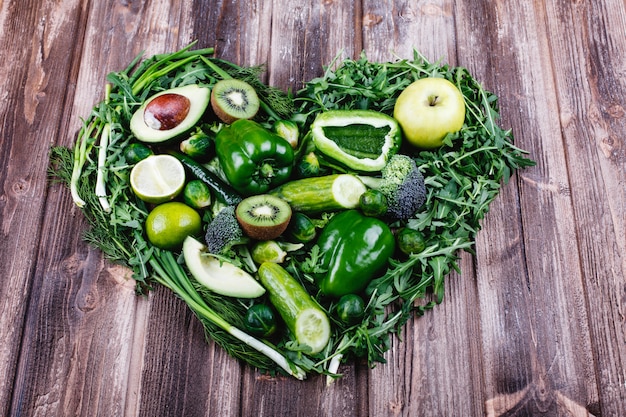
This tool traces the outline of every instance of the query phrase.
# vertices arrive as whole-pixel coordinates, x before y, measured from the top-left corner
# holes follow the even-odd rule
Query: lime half
[[[171,200],[177,196],[182,190],[185,184],[185,172],[184,167],[180,161],[172,155],[151,155],[137,163],[131,171],[130,178],[130,184],[133,191],[139,198],[147,202],[157,204]]]

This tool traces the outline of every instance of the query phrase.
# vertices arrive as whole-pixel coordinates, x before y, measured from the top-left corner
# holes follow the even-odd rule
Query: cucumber
[[[274,195],[288,202],[293,210],[308,213],[313,213],[349,209],[358,207],[360,196],[366,191],[366,187],[356,176],[348,174],[334,174],[325,176],[299,179],[286,183],[271,191],[270,194]]]
[[[280,265],[270,262],[265,262],[259,267],[258,274],[261,282],[269,294],[269,299],[299,344],[309,346],[309,354],[316,354],[322,351],[328,343],[330,338],[330,322],[327,315],[296,279],[292,276]]]
[[[219,201],[228,205],[236,205],[243,199],[231,185],[226,183],[220,178],[189,156],[178,152],[173,151],[169,153],[177,158],[185,167],[188,172],[194,177],[206,183]]]

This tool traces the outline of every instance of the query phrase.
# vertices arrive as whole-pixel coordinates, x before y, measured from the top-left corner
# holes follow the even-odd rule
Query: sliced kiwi
[[[213,87],[210,101],[213,109],[218,118],[225,123],[230,124],[236,120],[241,119],[250,119],[255,116],[259,109],[260,102],[255,90],[251,85],[244,81],[236,79],[225,79],[217,82]]]
[[[249,237],[259,240],[267,240],[274,239],[282,234],[288,226],[292,212],[291,208],[287,202],[275,196],[262,194],[249,197],[241,201],[236,208],[236,217],[243,230]]]

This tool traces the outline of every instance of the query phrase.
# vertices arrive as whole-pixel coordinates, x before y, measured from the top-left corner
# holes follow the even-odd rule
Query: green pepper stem
[[[274,175],[274,169],[272,165],[268,163],[264,163],[260,168],[260,172],[262,177],[265,178],[272,178]]]

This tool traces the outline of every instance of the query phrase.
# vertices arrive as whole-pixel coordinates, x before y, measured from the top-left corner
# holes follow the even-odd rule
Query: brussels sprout
[[[370,189],[363,193],[360,197],[359,203],[359,207],[365,216],[378,217],[384,215],[387,211],[388,208],[386,196],[381,192],[374,189]]]
[[[199,128],[197,128],[196,132],[180,143],[180,151],[199,161],[205,161],[215,154],[214,149],[214,138],[210,136]]]
[[[192,180],[187,183],[183,191],[184,202],[191,207],[198,210],[203,209],[211,205],[211,193],[210,189],[206,183],[200,180]]]
[[[285,139],[294,149],[298,146],[299,140],[299,129],[296,123],[292,121],[288,120],[278,120],[273,127],[274,132],[279,136]]]
[[[311,241],[315,238],[316,234],[316,228],[314,223],[308,216],[301,212],[294,212],[291,219],[287,229],[287,235],[292,239],[302,243],[306,243]]]
[[[348,325],[354,325],[361,321],[364,315],[365,309],[365,304],[363,299],[358,294],[346,294],[339,299],[336,306],[336,313],[338,318],[344,323]]]
[[[302,159],[298,161],[295,167],[296,172],[298,177],[303,178],[313,177],[320,174],[320,164],[317,155],[313,152],[308,152]]]
[[[260,241],[254,245],[251,251],[251,255],[253,260],[258,264],[262,264],[263,262],[267,262],[282,263],[285,259],[287,253],[276,241],[270,240],[265,241]]]
[[[425,249],[426,245],[425,237],[420,231],[406,227],[400,230],[396,235],[397,246],[402,252],[406,254],[419,253]]]
[[[132,165],[146,158],[154,153],[148,146],[142,143],[135,142],[130,144],[125,148],[124,153],[125,158],[127,163]]]
[[[278,328],[278,318],[273,308],[265,304],[256,304],[248,309],[244,318],[244,323],[247,331],[252,334],[260,337],[267,338],[274,334]]]

